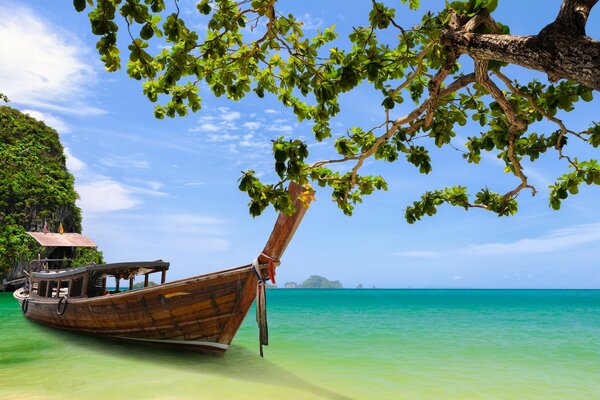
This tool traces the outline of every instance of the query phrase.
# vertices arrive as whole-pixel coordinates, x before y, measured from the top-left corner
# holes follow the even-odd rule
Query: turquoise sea
[[[10,294],[0,292],[0,399],[363,399],[600,399],[600,291],[570,290],[285,290],[268,290],[270,341],[263,360],[258,356],[257,331],[253,313],[249,315],[227,354],[222,357],[168,351],[120,344],[53,330],[27,321]]]

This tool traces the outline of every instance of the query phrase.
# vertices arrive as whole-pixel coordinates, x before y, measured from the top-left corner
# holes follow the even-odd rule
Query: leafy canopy
[[[432,169],[428,146],[449,146],[458,129],[470,120],[480,124],[481,132],[469,138],[464,158],[469,163],[479,163],[483,152],[493,152],[505,163],[505,172],[515,175],[518,186],[503,195],[485,187],[472,195],[462,185],[428,192],[406,209],[406,218],[411,224],[425,215],[433,215],[441,204],[485,209],[503,216],[517,212],[517,196],[523,190],[537,191],[529,182],[520,162],[526,158],[534,162],[544,152],[553,151],[571,169],[551,187],[550,205],[555,209],[582,184],[600,184],[600,168],[595,160],[582,161],[568,156],[564,150],[570,138],[580,140],[597,148],[600,143],[600,124],[594,123],[584,132],[571,131],[556,115],[559,110],[571,111],[580,100],[592,101],[592,90],[570,80],[550,85],[536,80],[522,83],[510,79],[502,72],[503,62],[475,60],[474,71],[459,65],[455,49],[445,46],[441,38],[445,29],[456,29],[476,33],[509,34],[509,28],[491,18],[498,0],[449,1],[440,12],[423,11],[419,24],[405,28],[396,21],[397,10],[382,2],[373,0],[363,25],[354,27],[342,46],[334,25],[307,37],[298,18],[281,10],[276,0],[203,0],[197,3],[197,12],[206,16],[208,29],[202,36],[191,28],[181,16],[178,0],[73,0],[76,11],[84,11],[88,5],[92,32],[99,36],[97,48],[108,72],[121,68],[121,52],[117,46],[119,27],[123,27],[130,43],[127,48],[127,74],[143,83],[143,92],[155,105],[156,118],[181,116],[201,110],[200,83],[204,83],[214,95],[239,100],[247,96],[262,98],[269,93],[294,112],[299,121],[310,121],[315,139],[321,141],[332,136],[331,119],[340,112],[339,95],[368,84],[381,94],[382,121],[375,126],[351,127],[333,142],[338,158],[308,163],[309,149],[302,141],[281,137],[273,141],[274,166],[278,182],[263,183],[252,170],[244,172],[238,187],[250,196],[250,214],[259,215],[267,206],[289,213],[293,207],[285,189],[285,182],[293,180],[302,184],[311,182],[332,188],[332,198],[348,216],[364,196],[388,187],[383,177],[359,174],[364,161],[371,158],[391,163],[403,159],[426,175]],[[528,126],[546,119],[557,127],[551,132],[533,132]],[[396,104],[414,102],[413,111],[404,116],[397,115]],[[344,174],[330,167],[339,162],[351,163],[352,169]],[[401,0],[404,8],[419,9],[419,0]],[[150,43],[163,45],[161,51],[152,54]]]

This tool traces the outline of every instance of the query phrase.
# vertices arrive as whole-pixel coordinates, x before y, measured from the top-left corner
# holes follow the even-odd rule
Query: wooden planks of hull
[[[224,352],[223,346],[229,345],[254,299],[257,279],[250,265],[218,273],[196,277],[134,291],[92,298],[69,299],[65,312],[61,315],[57,314],[58,298],[30,298],[25,316],[33,320],[51,327],[117,339],[170,347],[183,347],[197,351]],[[217,343],[217,347],[210,347],[205,343]]]

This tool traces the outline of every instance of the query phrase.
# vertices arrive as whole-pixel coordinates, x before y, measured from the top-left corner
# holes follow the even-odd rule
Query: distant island
[[[311,288],[334,289],[339,289],[343,288],[343,287],[339,280],[331,281],[324,277],[316,275],[313,275],[300,284],[298,284],[295,282],[286,282],[284,286],[286,288]]]
[[[136,290],[136,289],[140,289],[144,288],[144,283],[142,282],[138,282],[133,285],[133,289]],[[148,287],[156,286],[158,284],[152,281],[149,281],[148,283]]]

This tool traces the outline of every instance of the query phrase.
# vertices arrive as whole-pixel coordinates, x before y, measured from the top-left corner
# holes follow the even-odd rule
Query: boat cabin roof
[[[32,278],[45,279],[59,279],[66,278],[86,273],[97,272],[109,275],[115,275],[124,274],[129,276],[131,275],[144,274],[168,270],[170,263],[160,260],[154,261],[132,262],[126,262],[84,266],[65,270],[52,270],[41,272],[31,272]]]
[[[79,233],[61,233],[27,232],[28,235],[32,237],[41,245],[45,247],[97,247],[97,245],[89,238]]]

